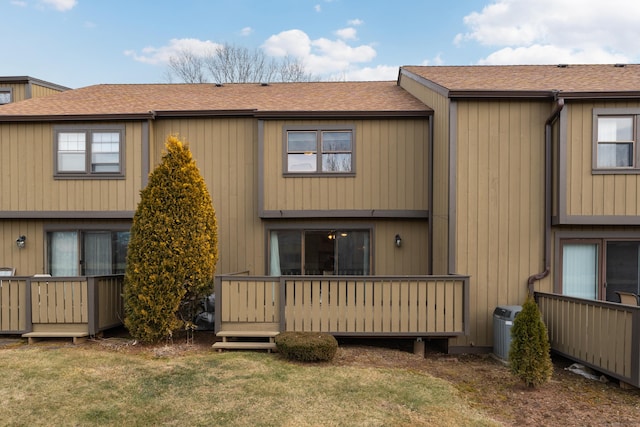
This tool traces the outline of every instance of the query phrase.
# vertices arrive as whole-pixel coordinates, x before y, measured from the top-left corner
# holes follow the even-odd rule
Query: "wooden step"
[[[22,337],[28,338],[28,344],[31,344],[35,342],[40,338],[72,338],[73,344],[77,344],[85,339],[89,334],[85,332],[31,332],[23,334],[22,333]]]
[[[234,350],[266,350],[270,352],[273,350],[276,350],[276,344],[272,342],[247,342],[227,341],[225,342],[217,342],[213,344],[212,348],[216,349],[220,351],[224,349]]]
[[[257,337],[272,338],[278,335],[281,332],[269,331],[219,331],[215,336],[224,337]]]

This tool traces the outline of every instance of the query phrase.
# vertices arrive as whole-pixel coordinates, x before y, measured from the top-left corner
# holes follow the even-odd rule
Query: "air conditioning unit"
[[[493,318],[494,339],[493,348],[493,352],[496,357],[504,361],[508,361],[508,358],[511,341],[511,330],[514,320],[518,313],[522,311],[522,306],[517,306],[499,306],[495,308]]]

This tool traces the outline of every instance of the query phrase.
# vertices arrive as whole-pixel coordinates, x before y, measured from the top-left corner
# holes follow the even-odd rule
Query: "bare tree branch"
[[[204,72],[204,62],[202,56],[199,56],[190,50],[185,49],[180,51],[177,55],[169,58],[169,75],[171,76],[175,75],[180,80],[186,83],[207,83],[208,81]]]
[[[268,57],[261,49],[251,50],[245,47],[225,44],[204,55],[198,55],[189,50],[184,50],[169,59],[168,80],[172,81],[174,77],[179,80],[191,83],[206,83],[210,80],[216,83],[254,83],[314,81],[312,74],[307,73],[303,63],[299,60],[288,56],[280,60]]]

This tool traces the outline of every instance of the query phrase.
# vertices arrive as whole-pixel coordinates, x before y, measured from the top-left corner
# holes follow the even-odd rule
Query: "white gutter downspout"
[[[550,271],[551,243],[551,227],[552,183],[552,125],[558,117],[564,106],[564,98],[557,98],[557,105],[545,123],[545,172],[544,223],[544,257],[543,262],[545,267],[542,272],[532,275],[527,279],[529,295],[533,295],[535,282],[543,279],[549,275]]]

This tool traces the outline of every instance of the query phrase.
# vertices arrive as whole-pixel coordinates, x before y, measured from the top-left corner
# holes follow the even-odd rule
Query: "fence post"
[[[97,302],[96,281],[96,277],[86,277],[87,285],[87,295],[88,313],[87,311],[88,319],[88,332],[90,336],[95,336],[97,328],[96,327],[99,323],[98,314],[99,316],[99,311],[97,308],[98,300]]]

